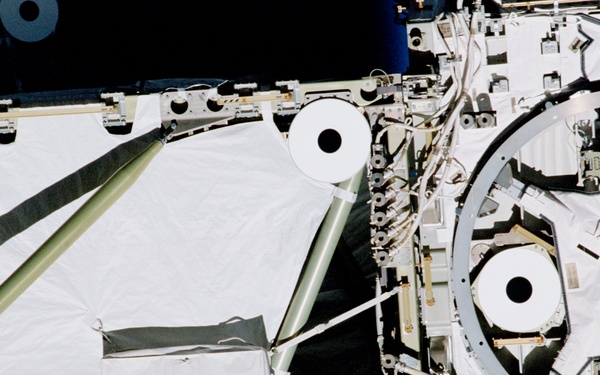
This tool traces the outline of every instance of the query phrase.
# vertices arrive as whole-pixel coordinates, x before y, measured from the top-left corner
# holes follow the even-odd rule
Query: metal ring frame
[[[487,373],[501,375],[508,374],[497,358],[488,344],[478,321],[471,293],[471,285],[469,277],[469,264],[470,248],[475,222],[479,209],[485,198],[490,187],[502,169],[517,151],[533,138],[551,125],[564,120],[569,116],[600,107],[600,92],[593,92],[574,97],[570,97],[575,92],[571,91],[541,103],[525,117],[517,120],[493,142],[473,174],[473,178],[468,191],[464,196],[463,203],[458,215],[453,247],[452,276],[452,287],[460,321],[465,335],[482,367]],[[554,105],[557,101],[561,104]]]

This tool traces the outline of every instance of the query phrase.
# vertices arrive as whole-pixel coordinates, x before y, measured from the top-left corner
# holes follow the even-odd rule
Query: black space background
[[[39,3],[58,1],[59,17],[55,32],[42,41],[31,43],[20,42],[0,27],[0,94],[127,85],[140,81],[173,78],[207,78],[259,80],[263,82],[294,79],[305,81],[336,79],[356,79],[368,75],[373,68],[382,68],[391,73],[399,73],[405,66],[400,52],[407,43],[401,36],[401,27],[394,24],[394,0],[356,0],[348,1],[314,0],[293,1],[285,0],[177,0],[169,1],[145,0],[34,0]]]
[[[343,1],[321,0],[247,0],[171,0],[58,0],[59,18],[55,32],[45,39],[34,43],[20,42],[0,27],[0,95],[134,85],[144,81],[178,78],[212,78],[269,84],[277,80],[297,79],[302,82],[326,80],[359,79],[378,67],[390,73],[402,73],[407,66],[406,39],[403,27],[394,24],[394,0],[363,0]],[[369,196],[364,177],[362,188],[321,290],[307,328],[313,327],[374,297],[373,291],[375,266],[370,256],[369,239]],[[291,369],[293,375],[380,374],[374,312],[370,310],[310,340],[298,348]]]

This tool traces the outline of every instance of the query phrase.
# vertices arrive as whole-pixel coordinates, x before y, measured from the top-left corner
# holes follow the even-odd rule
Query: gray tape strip
[[[98,187],[105,183],[112,175],[142,152],[154,141],[160,138],[160,129],[157,128],[141,136],[117,146],[109,152],[21,203],[8,212],[0,216],[0,246],[8,240],[59,209]]]
[[[244,342],[252,346],[257,346],[267,350],[269,345],[262,316],[246,320],[241,319],[233,322],[209,326],[171,327],[145,327],[133,328],[104,332],[103,348],[105,356],[109,354],[125,351],[156,348],[195,345],[218,345],[225,340],[232,338],[238,338],[243,341],[236,341],[237,345]]]

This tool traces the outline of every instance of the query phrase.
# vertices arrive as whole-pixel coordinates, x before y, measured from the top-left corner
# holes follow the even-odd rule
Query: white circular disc
[[[293,160],[299,169],[308,176],[320,181],[335,183],[347,180],[364,167],[370,155],[371,133],[369,125],[366,119],[353,104],[340,99],[325,98],[309,103],[297,114],[291,124],[289,134],[289,149]]]
[[[15,38],[25,42],[37,42],[49,36],[55,29],[58,19],[58,5],[56,0],[2,0],[0,3],[0,19],[8,32]],[[21,5],[26,2],[30,2],[35,4],[38,8],[39,12],[36,18],[30,21],[23,18],[20,12]]]
[[[561,295],[561,287],[558,273],[552,262],[539,252],[526,248],[516,248],[503,251],[493,256],[483,268],[478,277],[477,296],[484,314],[496,325],[507,331],[520,332],[530,332],[539,329],[553,317],[559,306]],[[517,303],[507,295],[507,286],[514,278],[525,278],[531,285],[531,295],[523,302]]]

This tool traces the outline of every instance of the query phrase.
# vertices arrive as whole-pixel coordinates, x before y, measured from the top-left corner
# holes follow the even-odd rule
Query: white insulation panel
[[[101,374],[102,336],[91,328],[99,317],[107,330],[146,326],[181,326],[218,324],[234,316],[250,318],[260,315],[264,317],[269,341],[274,338],[285,313],[312,240],[331,202],[334,186],[309,179],[295,167],[284,140],[272,122],[264,121],[223,128],[167,144],[151,163],[133,187],[103,216],[11,306],[0,317],[0,373],[5,374]],[[102,127],[99,116],[74,116],[21,120],[17,142],[0,148],[0,167],[2,195],[0,215],[50,184],[71,173],[126,140],[160,126],[158,96],[140,97],[133,135],[122,137],[108,134]],[[0,246],[0,280],[4,280],[60,226],[88,198],[90,193],[51,215]]]

